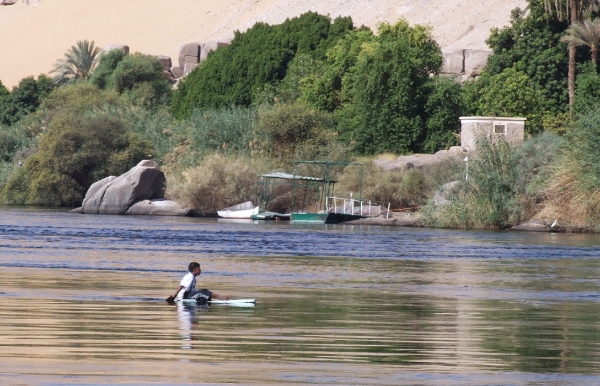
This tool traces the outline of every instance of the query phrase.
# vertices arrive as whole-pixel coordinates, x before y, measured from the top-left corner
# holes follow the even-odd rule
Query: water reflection
[[[59,212],[0,211],[0,383],[8,384],[69,383],[290,383],[335,384],[519,384],[548,383],[595,384],[600,370],[600,239],[596,236],[548,235],[350,227],[305,227],[219,223],[213,220],[145,218],[110,216],[74,216]],[[256,307],[169,305],[163,302],[181,276],[181,267],[196,259],[203,264],[202,285],[241,298],[259,298]]]

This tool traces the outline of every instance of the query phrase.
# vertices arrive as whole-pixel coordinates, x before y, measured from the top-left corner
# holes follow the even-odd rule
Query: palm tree
[[[560,21],[568,20],[571,26],[583,17],[589,17],[593,11],[598,10],[599,0],[544,0],[545,9],[547,14],[555,17]],[[570,113],[572,117],[575,87],[576,50],[576,45],[571,40],[569,43],[569,57],[568,80],[568,88]]]
[[[567,34],[561,38],[561,41],[571,43],[576,46],[586,46],[590,47],[592,59],[592,61],[597,67],[598,61],[598,47],[600,44],[600,18],[596,18],[592,19],[587,19],[582,22],[578,21],[573,24],[566,30]]]
[[[94,43],[95,42],[79,41],[66,52],[64,58],[57,60],[51,73],[55,73],[54,80],[55,84],[62,85],[78,79],[87,79],[93,71],[96,65],[100,50]]]

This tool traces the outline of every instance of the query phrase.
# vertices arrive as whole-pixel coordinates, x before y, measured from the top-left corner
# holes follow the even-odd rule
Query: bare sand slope
[[[89,39],[101,47],[110,44],[127,44],[133,52],[170,56],[177,61],[179,46],[187,42],[204,42],[210,40],[230,41],[235,30],[244,31],[258,21],[276,24],[310,10],[333,17],[351,15],[356,25],[364,25],[374,28],[381,21],[393,23],[404,17],[412,24],[432,24],[436,38],[444,50],[455,48],[486,49],[485,41],[491,27],[508,25],[511,9],[527,6],[525,0],[279,0],[104,0],[45,0],[29,4],[21,0],[13,5],[0,7],[0,79],[9,89],[24,77],[49,72],[54,62],[79,40]]]

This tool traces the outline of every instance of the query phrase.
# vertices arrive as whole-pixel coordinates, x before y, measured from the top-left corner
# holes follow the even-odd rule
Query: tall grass
[[[556,219],[564,226],[573,230],[600,230],[600,108],[589,112],[581,117],[574,127],[565,135],[566,142],[562,151],[556,154],[558,163],[544,192],[546,201],[544,208],[539,216],[550,221]]]
[[[468,180],[466,166],[463,164],[463,174],[452,191],[447,193],[450,203],[436,205],[432,202],[424,208],[425,224],[429,226],[465,229],[503,229],[511,227],[531,218],[538,213],[545,199],[544,190],[555,164],[556,156],[564,142],[559,137],[549,132],[525,141],[522,147],[518,148],[501,139],[492,141],[483,138],[478,141],[476,153],[469,155],[468,172]]]

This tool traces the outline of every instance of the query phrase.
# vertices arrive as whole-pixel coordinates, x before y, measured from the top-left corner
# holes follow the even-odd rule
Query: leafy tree
[[[350,67],[342,79],[341,106],[334,113],[342,137],[356,142],[356,151],[361,154],[375,154],[386,151],[404,153],[420,150],[419,140],[423,140],[424,134],[425,105],[427,98],[427,85],[430,80],[430,74],[436,74],[441,66],[442,58],[439,47],[432,37],[430,28],[420,26],[410,27],[405,20],[394,25],[380,24],[379,35],[376,40],[362,44],[355,64]]]
[[[536,91],[531,86],[531,80],[526,74],[513,68],[507,68],[502,73],[494,75],[484,74],[469,91],[474,93],[471,97],[475,106],[474,112],[476,115],[491,116],[513,116],[526,117],[528,120],[526,127],[529,133],[535,133],[542,130],[542,117]]]
[[[64,58],[58,60],[51,72],[55,74],[54,79],[55,84],[62,85],[80,79],[87,79],[92,73],[97,63],[96,59],[101,50],[95,46],[94,42],[83,41],[79,41],[66,52]]]
[[[426,116],[424,137],[420,146],[420,151],[427,153],[433,153],[439,150],[448,148],[458,144],[460,129],[460,122],[459,117],[464,113],[464,100],[461,85],[452,79],[435,77],[428,85],[427,98],[425,106],[425,112]]]
[[[545,10],[548,15],[554,16],[560,21],[568,21],[572,28],[582,18],[587,17],[598,8],[597,0],[544,0],[544,4]],[[568,40],[569,45],[568,56],[568,85],[569,105],[572,112],[575,90],[576,62],[576,46],[575,39]],[[529,1],[531,5],[532,0]]]
[[[592,19],[586,19],[583,21],[577,21],[574,23],[566,30],[567,34],[562,37],[561,40],[566,42],[575,46],[582,46],[584,45],[589,47],[591,51],[591,57],[592,61],[597,67],[598,61],[598,46],[600,43],[600,18],[596,18]]]
[[[109,78],[117,67],[120,62],[124,59],[125,55],[124,51],[119,49],[115,49],[108,52],[100,56],[98,65],[93,72],[89,80],[100,89],[105,89],[108,84]]]
[[[581,116],[592,110],[596,110],[600,104],[600,75],[596,70],[596,66],[590,62],[582,65],[581,68],[580,73],[576,80],[576,86],[574,105],[574,111],[577,116]]]
[[[568,58],[565,53],[567,47],[560,40],[568,24],[546,14],[542,3],[531,0],[529,6],[529,13],[517,8],[512,13],[510,26],[499,29],[493,29],[487,43],[495,53],[489,58],[486,70],[487,74],[491,76],[502,73],[505,69],[514,67],[517,71],[525,73],[531,80],[531,86],[537,94],[541,109],[548,115],[555,115],[565,112],[569,103],[567,86]],[[468,104],[467,109],[474,110]]]
[[[13,88],[12,92],[9,93],[3,92],[0,87],[0,124],[9,125],[13,124],[35,111],[45,98],[54,90],[54,86],[52,80],[48,77],[44,75],[40,75],[37,81],[32,77],[28,77],[23,79],[19,82],[18,86]]]
[[[344,33],[353,27],[350,18],[337,18],[332,23],[330,18],[309,12],[295,18],[286,20],[283,24],[273,26],[263,23],[258,23],[244,33],[236,32],[234,38],[229,46],[220,48],[212,53],[205,62],[191,73],[180,83],[174,96],[172,110],[175,116],[180,118],[189,116],[194,108],[216,107],[233,105],[240,106],[248,106],[258,98],[266,85],[276,83],[285,78],[290,61],[298,54],[308,54],[317,59],[323,59],[327,49],[334,44]]]
[[[4,201],[15,204],[58,206],[72,206],[79,205],[86,191],[92,183],[109,175],[121,174],[152,153],[150,145],[128,129],[126,120],[110,111],[104,110],[110,104],[116,105],[120,102],[114,92],[99,90],[91,84],[80,84],[62,88],[45,101],[44,105],[35,115],[48,126],[40,136],[38,151],[27,159],[24,164],[7,182],[3,191]]]
[[[115,89],[120,94],[125,94],[135,104],[139,104],[150,106],[157,104],[168,104],[171,98],[172,88],[168,79],[164,74],[162,65],[156,57],[137,53],[135,54],[126,56],[119,61],[110,77],[108,79],[108,87]],[[116,60],[112,57],[111,62]]]
[[[259,119],[257,129],[257,140],[253,147],[258,151],[284,161],[288,162],[296,158],[298,152],[302,147],[325,148],[334,138],[333,131],[334,125],[330,113],[320,112],[298,103],[296,104],[279,104],[271,108],[264,108],[259,111]],[[304,152],[304,158],[308,155]]]
[[[376,38],[370,29],[366,28],[351,31],[338,41],[338,43],[327,51],[327,58],[320,72],[304,78],[302,88],[302,94],[299,99],[304,102],[321,110],[332,112],[341,107],[342,104],[350,102],[351,98],[343,88],[344,78],[357,63],[359,55],[368,44],[375,42]]]

